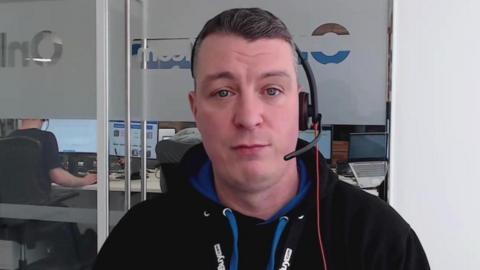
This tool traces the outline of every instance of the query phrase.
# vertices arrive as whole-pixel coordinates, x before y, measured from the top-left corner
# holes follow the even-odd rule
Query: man
[[[22,119],[20,128],[12,132],[8,137],[22,136],[32,138],[39,141],[42,147],[42,163],[46,175],[45,179],[50,179],[55,183],[59,185],[71,187],[76,187],[88,185],[96,183],[97,178],[95,174],[88,174],[83,177],[78,177],[71,174],[62,168],[59,155],[57,141],[54,134],[48,131],[41,130],[42,126],[46,119]],[[50,193],[51,182],[40,183],[41,188],[45,190],[45,192]]]
[[[315,149],[286,162],[283,156],[306,144],[297,140],[299,127],[298,82],[293,40],[285,25],[271,13],[257,8],[227,10],[208,21],[198,36],[192,60],[195,89],[189,95],[190,105],[204,143],[188,150],[181,162],[178,179],[167,179],[170,188],[168,193],[140,204],[131,209],[113,230],[97,257],[96,269],[110,269],[115,267],[143,269],[149,268],[170,269],[387,269],[429,269],[427,259],[416,235],[406,222],[391,208],[379,199],[341,181],[328,168],[323,158],[315,162]],[[320,170],[320,187],[315,182],[317,165]],[[320,190],[320,201],[316,201],[316,190]],[[317,207],[322,221],[317,224]]]

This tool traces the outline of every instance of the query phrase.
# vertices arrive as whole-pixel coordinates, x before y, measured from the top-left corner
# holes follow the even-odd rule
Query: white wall
[[[447,0],[396,0],[394,4],[394,28],[391,163],[391,180],[390,195],[391,203],[412,226],[419,235],[430,261],[432,269],[439,270],[461,269],[466,270],[480,269],[480,176],[479,172],[480,156],[479,129],[480,103],[480,52],[480,36],[478,31],[480,2],[472,0],[451,1]]]

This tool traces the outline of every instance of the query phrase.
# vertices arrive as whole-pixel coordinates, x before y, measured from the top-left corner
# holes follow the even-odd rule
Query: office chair
[[[177,184],[175,180],[180,178],[182,174],[179,170],[179,165],[181,160],[186,152],[192,147],[197,144],[201,142],[201,140],[195,138],[189,141],[178,141],[173,138],[172,139],[159,141],[157,144],[155,149],[158,163],[156,167],[160,168],[162,177],[160,183],[162,191],[172,190],[177,188]]]
[[[61,202],[79,194],[76,192],[70,192],[52,199],[49,193],[40,188],[41,183],[50,183],[50,179],[44,179],[49,176],[42,169],[41,146],[40,142],[34,139],[26,137],[9,137],[5,138],[0,138],[0,203],[5,204],[22,204],[35,205],[56,206]],[[20,247],[19,269],[26,269],[27,265],[26,254],[26,248],[30,249],[35,247],[36,242],[49,239],[41,239],[40,235],[45,232],[58,230],[62,223],[8,218],[2,218],[0,215],[0,239],[17,242]]]

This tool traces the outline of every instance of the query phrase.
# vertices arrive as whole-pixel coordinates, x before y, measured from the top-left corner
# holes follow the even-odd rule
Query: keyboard
[[[386,166],[385,162],[363,162],[361,163],[351,163],[352,171],[355,171],[357,176],[360,177],[372,177],[385,176],[386,174]]]
[[[365,188],[371,188],[376,187],[381,184],[385,178],[388,169],[387,162],[383,161],[373,161],[369,162],[350,162],[349,165],[360,187]]]

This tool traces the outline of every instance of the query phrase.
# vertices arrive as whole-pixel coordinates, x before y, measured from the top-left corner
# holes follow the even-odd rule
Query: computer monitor
[[[125,125],[124,121],[109,121],[109,154],[116,156],[125,156]],[[146,129],[146,155],[148,159],[156,159],[155,147],[158,141],[158,122],[147,122]],[[133,121],[131,124],[131,157],[141,157],[141,132],[142,126],[141,122],[137,121]]]
[[[50,119],[48,123],[42,129],[46,129],[54,134],[57,140],[59,148],[59,152],[68,153],[97,153],[97,124],[96,120],[76,119]]]
[[[378,133],[350,133],[349,140],[349,161],[353,162],[358,161],[382,161],[386,160],[386,149],[387,139],[386,134],[382,132]]]
[[[332,127],[330,126],[322,126],[322,130],[320,136],[320,140],[319,138],[318,145],[319,149],[323,156],[327,161],[327,163],[331,163],[332,147]],[[303,131],[300,131],[299,135],[299,139],[300,138],[308,142],[312,142],[315,137],[315,131],[313,130],[307,130]]]

